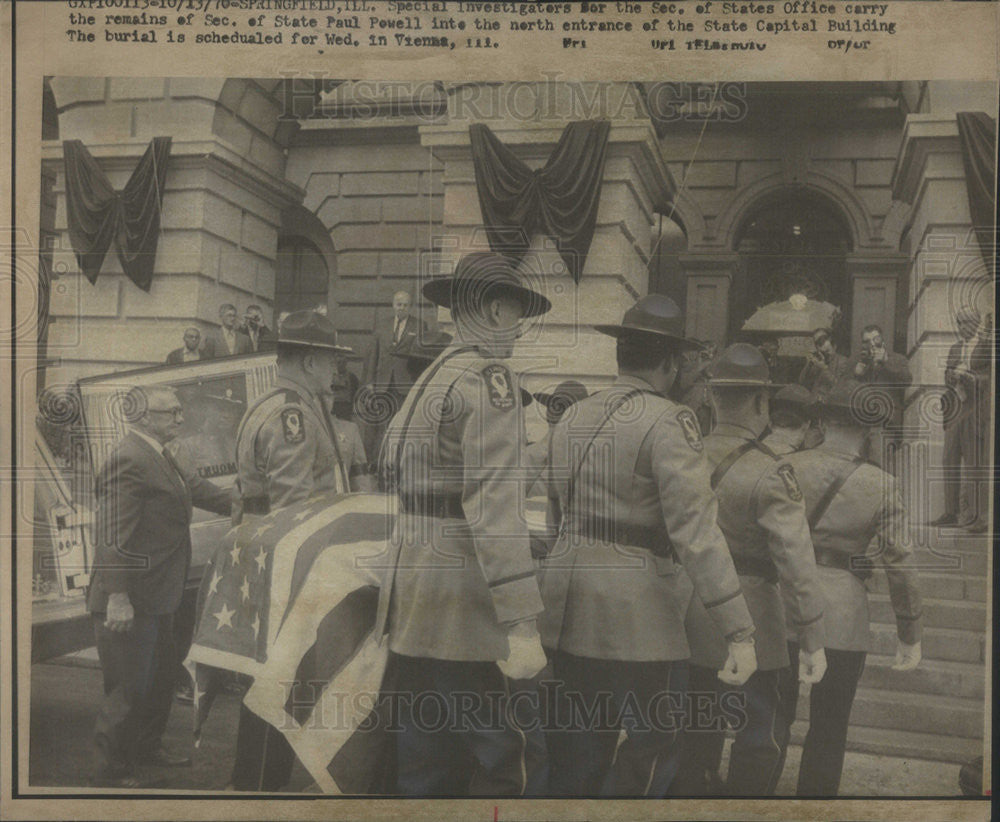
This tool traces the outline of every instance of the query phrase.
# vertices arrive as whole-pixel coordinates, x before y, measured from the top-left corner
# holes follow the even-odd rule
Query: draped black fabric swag
[[[994,187],[996,183],[996,121],[983,112],[959,112],[957,120],[968,193],[970,212],[979,243],[988,266],[994,267],[994,240],[995,210]]]
[[[492,249],[518,259],[527,251],[532,234],[541,232],[558,240],[558,250],[575,282],[579,282],[594,233],[611,122],[604,119],[568,123],[543,169],[532,170],[498,139],[488,126],[479,123],[469,126],[476,181],[483,223]]]
[[[115,240],[118,257],[124,273],[139,287],[148,292],[151,284],[159,233],[162,195],[171,146],[171,137],[157,137],[152,140],[122,191],[115,191],[106,175],[83,144],[77,140],[63,141],[66,180],[67,210],[70,239],[81,270],[91,283],[95,283],[111,242]]]

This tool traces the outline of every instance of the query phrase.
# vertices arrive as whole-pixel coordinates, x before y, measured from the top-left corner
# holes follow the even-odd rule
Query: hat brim
[[[280,340],[279,338],[278,345],[292,345],[301,347],[320,348],[327,350],[331,350],[338,353],[351,354],[355,354],[354,349],[350,347],[316,341],[311,341],[290,339]]]
[[[719,379],[713,379],[709,378],[709,387],[729,387],[766,388],[770,389],[783,387],[783,384],[769,382],[764,382],[757,380]]]
[[[702,348],[701,344],[691,339],[672,334],[645,329],[639,329],[627,326],[608,324],[600,324],[591,326],[598,332],[618,339],[628,337],[640,339],[648,339],[650,343],[668,343],[687,350],[697,350]]]
[[[552,307],[551,301],[540,293],[528,288],[510,283],[497,283],[489,286],[488,291],[495,293],[504,293],[512,297],[522,304],[525,318],[539,316],[548,312]],[[432,279],[425,283],[422,289],[422,293],[425,298],[436,305],[452,310],[454,278],[449,276]]]

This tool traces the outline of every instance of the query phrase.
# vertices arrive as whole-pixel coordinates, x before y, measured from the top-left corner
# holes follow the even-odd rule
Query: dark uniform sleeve
[[[901,642],[911,646],[920,640],[922,633],[922,603],[917,573],[912,566],[912,553],[910,545],[908,517],[899,491],[894,482],[889,484],[885,492],[887,500],[876,515],[875,536],[868,548],[877,550],[876,562],[885,569],[888,579],[890,597],[897,624],[897,633]]]
[[[317,452],[319,435],[325,436],[325,432],[318,431],[314,423],[307,418],[298,405],[287,404],[270,416],[257,432],[257,458],[263,461],[265,473],[268,479],[268,497],[272,509],[287,506],[306,499],[312,494],[314,486],[313,468]],[[287,412],[297,413],[300,428],[296,428],[286,417]]]
[[[463,466],[463,508],[472,533],[476,555],[488,585],[498,622],[510,624],[536,617],[543,609],[530,548],[527,524],[520,516],[523,481],[519,475],[522,422],[517,378],[506,366],[494,364],[490,368],[503,370],[493,383],[484,372],[468,372],[456,385],[468,407],[461,439]],[[498,390],[497,381],[507,383]]]
[[[666,530],[677,554],[704,606],[725,636],[744,631],[753,626],[725,538],[717,523],[717,500],[711,488],[709,466],[704,454],[704,447],[690,409],[676,408],[662,415],[651,431],[651,461],[653,474],[658,486]],[[685,428],[675,415],[688,414],[692,421]]]
[[[799,642],[803,649],[811,653],[825,646],[823,619],[824,600],[817,576],[814,551],[802,496],[791,465],[781,462],[761,478],[754,492],[758,524],[766,531],[769,555],[778,572],[789,625],[799,635]]]

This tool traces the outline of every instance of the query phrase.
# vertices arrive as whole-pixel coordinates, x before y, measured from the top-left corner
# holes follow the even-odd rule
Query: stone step
[[[936,695],[881,691],[867,688],[859,688],[853,704],[850,722],[852,726],[887,729],[974,739],[982,739],[984,731],[984,708],[982,700]],[[798,702],[796,716],[801,720],[809,717],[808,695],[803,691]]]
[[[936,627],[960,629],[981,632],[985,630],[986,622],[986,603],[974,601],[943,600],[924,597],[923,602],[923,623],[925,627]],[[884,624],[894,624],[895,617],[890,598],[887,594],[874,594],[869,596],[871,621]]]
[[[914,552],[913,563],[921,575],[930,574],[960,574],[968,576],[987,577],[989,558],[985,552],[942,549],[933,553],[923,548]]]
[[[985,693],[986,670],[983,664],[923,659],[917,669],[905,672],[893,671],[894,656],[868,655],[860,686],[877,690],[951,696],[973,699],[983,702]]]
[[[986,578],[947,572],[927,572],[920,572],[919,579],[921,592],[924,597],[934,599],[986,602],[988,584]],[[888,593],[888,583],[886,574],[877,570],[867,583],[869,591],[873,593]]]
[[[943,628],[928,628],[923,632],[922,643],[922,654],[925,659],[975,663],[984,662],[985,634],[962,630]],[[897,642],[895,625],[873,623],[871,629],[873,640],[870,652],[879,655],[895,655]]]
[[[848,731],[847,750],[881,756],[931,760],[949,763],[963,764],[984,753],[983,740],[879,728],[863,727],[852,725]],[[798,719],[791,728],[791,744],[802,745],[809,723]],[[958,790],[956,773],[956,795]]]

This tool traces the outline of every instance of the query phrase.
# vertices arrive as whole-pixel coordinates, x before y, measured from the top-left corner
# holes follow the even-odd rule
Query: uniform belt
[[[778,582],[778,572],[770,558],[738,555],[733,555],[733,562],[738,575],[759,577],[770,583]]]
[[[816,565],[848,571],[863,581],[872,576],[873,562],[871,558],[863,554],[848,554],[814,546]]]
[[[267,515],[270,511],[270,505],[268,497],[264,496],[255,496],[251,497],[242,497],[242,509],[244,514],[259,515]]]
[[[648,550],[656,556],[672,558],[675,562],[679,561],[664,527],[648,526],[622,522],[602,517],[589,517],[581,521],[571,524],[568,531],[587,539],[609,542],[619,545],[636,547]]]
[[[408,514],[431,517],[442,519],[465,519],[465,515],[461,496],[456,493],[425,494],[421,493],[399,493],[400,505],[403,512]]]

